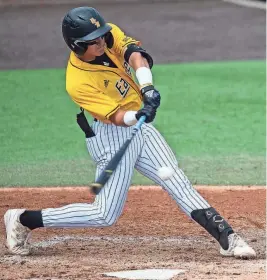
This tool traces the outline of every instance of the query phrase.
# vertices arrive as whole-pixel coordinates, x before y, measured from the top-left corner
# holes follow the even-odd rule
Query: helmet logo
[[[98,22],[96,19],[92,17],[93,18],[90,18],[91,23],[94,24],[98,29],[100,26],[99,20]]]

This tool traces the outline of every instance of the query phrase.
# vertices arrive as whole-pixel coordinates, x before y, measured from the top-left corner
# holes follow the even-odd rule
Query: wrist
[[[149,91],[154,90],[154,86],[152,85],[147,85],[141,88],[141,93],[143,97],[145,93]]]
[[[141,88],[148,86],[153,84],[153,80],[152,73],[150,69],[146,67],[139,67],[136,71],[136,77]]]
[[[124,115],[123,120],[125,124],[125,125],[130,126],[131,126],[137,123],[137,120],[136,115],[137,111],[127,111]]]

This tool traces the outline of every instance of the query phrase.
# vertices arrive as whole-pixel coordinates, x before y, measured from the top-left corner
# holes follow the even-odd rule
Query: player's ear
[[[105,34],[105,41],[107,45],[107,46],[109,49],[113,47],[114,42],[114,38],[111,32],[107,32],[109,33]]]

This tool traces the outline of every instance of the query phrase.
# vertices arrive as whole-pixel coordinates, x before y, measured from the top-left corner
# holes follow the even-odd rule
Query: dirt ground
[[[15,189],[4,189],[0,190],[1,203],[0,208],[1,225],[0,232],[0,279],[6,280],[21,279],[97,279],[115,279],[103,276],[103,273],[124,270],[159,268],[185,269],[186,273],[175,278],[186,280],[215,279],[258,280],[265,279],[265,256],[266,244],[265,240],[266,214],[265,202],[266,198],[265,188],[226,188],[198,188],[199,192],[225,217],[239,234],[245,238],[253,246],[257,253],[257,260],[237,260],[233,258],[224,258],[220,256],[218,244],[200,227],[189,219],[176,205],[174,201],[161,189],[134,188],[130,190],[124,211],[117,224],[111,227],[98,229],[59,229],[55,230],[41,229],[33,231],[31,238],[31,242],[33,249],[33,255],[25,257],[9,255],[3,245],[4,240],[3,213],[10,208],[28,208],[37,209],[51,207],[56,207],[75,202],[87,202],[93,199],[87,188],[78,187],[59,189],[55,188],[31,189],[27,188]]]

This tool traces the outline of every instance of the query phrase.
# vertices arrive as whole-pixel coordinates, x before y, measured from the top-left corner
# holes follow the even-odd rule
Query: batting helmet
[[[83,55],[87,49],[88,45],[86,42],[91,41],[104,35],[111,30],[111,26],[107,24],[103,18],[95,8],[89,7],[79,7],[71,10],[66,14],[63,20],[62,25],[62,31],[64,39],[69,48],[77,54],[79,55]]]

